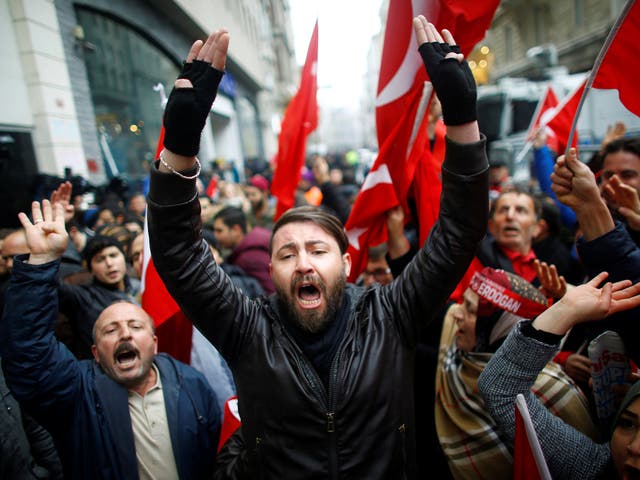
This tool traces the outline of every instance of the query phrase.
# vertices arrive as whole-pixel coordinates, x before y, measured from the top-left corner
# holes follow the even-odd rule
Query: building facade
[[[245,163],[265,163],[277,150],[277,125],[299,75],[294,60],[288,0],[136,0],[0,0],[0,52],[6,71],[1,80],[0,99],[5,107],[0,114],[0,184],[0,192],[18,184],[25,197],[36,175],[80,175],[97,185],[117,175],[134,181],[145,176],[150,162],[154,159],[163,111],[163,98],[168,95],[191,43],[223,25],[231,32],[230,51],[225,75],[202,137],[200,158],[205,167],[222,162],[231,163],[243,179]]]
[[[624,0],[502,0],[494,18],[486,39],[483,43],[489,47],[492,53],[492,67],[488,77],[493,81],[508,76],[526,76],[534,78],[538,77],[543,69],[555,64],[565,66],[571,74],[590,70],[612,26],[624,6]]]

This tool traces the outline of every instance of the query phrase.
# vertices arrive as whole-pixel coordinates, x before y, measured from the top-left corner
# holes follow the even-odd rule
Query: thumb
[[[580,161],[578,158],[577,152],[575,148],[571,148],[566,156],[565,161],[567,166],[571,171],[575,171],[576,168],[580,167]]]

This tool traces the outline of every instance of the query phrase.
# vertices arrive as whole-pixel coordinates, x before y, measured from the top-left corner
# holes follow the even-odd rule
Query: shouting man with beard
[[[191,367],[181,363],[165,354],[157,354],[157,340],[152,319],[138,306],[122,300],[105,308],[93,325],[93,360],[78,360],[55,338],[53,330],[58,312],[57,278],[61,256],[68,242],[63,206],[44,200],[42,207],[35,201],[32,208],[33,224],[23,212],[20,219],[25,231],[30,254],[16,257],[6,296],[6,307],[0,325],[0,354],[7,384],[14,396],[51,434],[62,461],[65,479],[100,479],[189,479],[212,478],[222,417],[216,395],[203,376]]]
[[[224,29],[193,45],[165,109],[165,148],[151,173],[148,216],[153,260],[166,285],[182,309],[225,358],[233,372],[237,386],[246,464],[253,473],[248,478],[365,478],[370,479],[415,478],[413,379],[414,354],[419,330],[440,309],[468,267],[485,232],[488,212],[488,162],[476,119],[476,86],[470,70],[448,30],[440,34],[423,16],[413,19],[419,50],[441,102],[447,133],[446,157],[442,167],[443,192],[439,218],[425,244],[399,278],[388,285],[364,288],[345,283],[351,268],[348,239],[338,218],[315,207],[297,207],[284,213],[274,225],[270,243],[270,272],[276,291],[273,295],[253,300],[241,293],[214,261],[201,236],[196,181],[200,168],[197,156],[202,131],[225,66],[229,35]]]

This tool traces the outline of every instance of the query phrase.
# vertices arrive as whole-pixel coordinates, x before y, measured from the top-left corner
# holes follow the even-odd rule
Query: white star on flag
[[[360,191],[363,192],[379,184],[393,184],[393,182],[386,164],[382,164],[377,170],[369,172],[367,176],[364,181]]]
[[[367,228],[354,228],[346,231],[347,238],[348,236],[349,243],[353,248],[360,251],[359,238],[363,233],[367,231]]]

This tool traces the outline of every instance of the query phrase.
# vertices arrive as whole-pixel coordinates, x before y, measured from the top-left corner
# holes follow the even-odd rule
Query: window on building
[[[162,120],[162,109],[160,93],[153,88],[158,84],[162,84],[168,96],[179,70],[178,66],[156,45],[130,26],[90,10],[77,9],[77,20],[84,29],[86,40],[96,45],[96,50],[85,58],[95,115],[95,119],[106,171],[110,176],[118,174],[134,179],[146,175],[145,164],[153,160]]]

